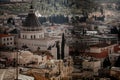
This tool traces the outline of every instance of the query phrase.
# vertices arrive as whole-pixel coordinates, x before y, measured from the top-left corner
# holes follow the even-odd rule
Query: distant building
[[[14,43],[14,36],[12,35],[4,34],[0,34],[0,44],[6,46],[10,47],[14,47],[15,46]]]
[[[106,33],[110,32],[110,30],[108,26],[104,25],[99,25],[101,26],[98,26],[99,33]]]
[[[118,39],[116,34],[102,34],[100,35],[95,35],[92,37],[97,38],[98,38],[100,43],[106,43],[110,44],[113,43],[111,44],[115,43],[114,44],[118,43]]]
[[[26,79],[30,80],[34,80],[34,77],[25,75],[20,74],[18,77],[18,79],[22,80],[26,80]]]
[[[12,61],[17,58],[17,53],[19,57],[18,56],[19,64],[19,65],[24,66],[29,65],[33,63],[35,64],[33,65],[37,65],[37,66],[41,64],[41,63],[45,63],[49,60],[53,58],[51,56],[46,54],[42,55],[38,55],[43,53],[39,52],[39,54],[33,54],[32,52],[28,51],[22,51],[24,50],[17,52],[18,51],[11,52],[13,51],[1,51],[1,54],[0,54],[2,58],[6,58],[10,60],[11,61]]]
[[[120,68],[118,67],[112,67],[110,71],[110,75],[118,79],[119,80],[120,78],[120,74],[119,76],[120,72]]]
[[[86,34],[89,35],[95,35],[99,33],[96,31],[86,31]]]
[[[111,44],[103,43],[99,43],[101,44],[91,45],[90,48],[90,52],[87,54],[89,55],[96,58],[105,58],[109,55],[107,54],[112,54],[114,51],[114,47],[118,44]]]
[[[62,26],[47,26],[49,27],[44,27],[44,32],[46,37],[54,37],[61,38],[62,34],[60,34],[64,32],[65,31],[61,29],[63,28],[59,28]]]

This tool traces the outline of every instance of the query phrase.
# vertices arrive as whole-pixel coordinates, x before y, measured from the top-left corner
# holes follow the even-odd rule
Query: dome
[[[40,27],[40,23],[36,15],[35,15],[33,6],[30,6],[30,11],[27,16],[24,23],[23,24],[24,27],[29,27],[31,28],[34,27],[32,28],[36,27]]]

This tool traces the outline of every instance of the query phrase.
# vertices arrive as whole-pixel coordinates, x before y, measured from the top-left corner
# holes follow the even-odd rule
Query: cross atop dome
[[[33,0],[31,1],[30,10],[29,12],[34,13],[35,11],[33,5]]]
[[[31,3],[30,9],[34,9],[32,4]]]

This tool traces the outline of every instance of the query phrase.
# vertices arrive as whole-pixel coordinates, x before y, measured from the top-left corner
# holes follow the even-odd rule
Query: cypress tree
[[[61,58],[64,59],[64,55],[65,55],[64,51],[65,43],[64,33],[63,32],[62,36],[61,49]]]
[[[57,54],[57,59],[60,59],[60,48],[59,41],[56,42]]]

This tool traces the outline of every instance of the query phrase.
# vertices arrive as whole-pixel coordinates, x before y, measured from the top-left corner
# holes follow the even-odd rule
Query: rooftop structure
[[[117,46],[119,44],[113,44],[101,43],[102,44],[91,45],[90,48],[90,52],[87,53],[88,55],[96,58],[105,58],[110,54],[111,54],[116,50],[114,49],[116,45]]]

